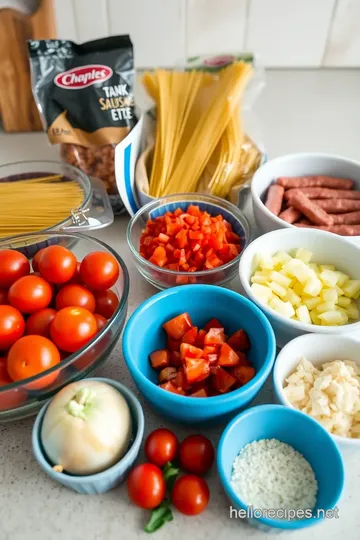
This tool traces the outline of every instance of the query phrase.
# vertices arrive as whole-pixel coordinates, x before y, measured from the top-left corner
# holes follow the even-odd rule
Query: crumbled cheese
[[[360,367],[355,362],[347,360],[337,360],[325,363],[318,369],[305,358],[301,359],[296,369],[286,380],[284,391],[288,399],[294,407],[311,416],[319,422],[331,433],[345,437],[360,438]]]
[[[302,455],[289,445],[275,439],[264,439],[247,444],[235,459],[233,466],[231,481],[233,488],[240,498],[248,505],[258,509],[278,509],[311,510],[315,507],[318,485],[312,467]]]

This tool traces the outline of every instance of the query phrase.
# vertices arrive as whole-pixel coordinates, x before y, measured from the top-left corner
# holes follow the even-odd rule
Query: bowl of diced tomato
[[[236,276],[241,254],[250,241],[250,228],[247,219],[236,206],[221,198],[197,193],[188,193],[166,196],[152,201],[141,208],[130,220],[127,231],[127,240],[137,268],[144,278],[156,287],[162,289],[185,284],[207,284],[222,285]]]
[[[130,318],[125,328],[123,338],[123,353],[126,364],[140,392],[160,415],[180,423],[205,426],[225,422],[235,413],[249,404],[259,392],[272,368],[275,356],[275,338],[270,324],[257,306],[236,292],[217,286],[197,284],[175,287],[158,293],[140,305]]]
[[[3,239],[0,243],[0,422],[25,417],[36,413],[44,403],[66,384],[84,378],[105,361],[118,339],[124,325],[127,309],[129,282],[127,268],[119,255],[103,242],[75,233],[35,233]]]

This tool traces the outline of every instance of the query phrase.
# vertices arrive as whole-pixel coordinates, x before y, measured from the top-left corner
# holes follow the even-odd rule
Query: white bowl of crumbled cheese
[[[360,347],[359,342],[349,337],[337,335],[306,334],[290,341],[281,351],[276,360],[273,375],[274,389],[279,402],[284,405],[299,410],[315,419],[332,435],[336,443],[343,447],[360,448]]]

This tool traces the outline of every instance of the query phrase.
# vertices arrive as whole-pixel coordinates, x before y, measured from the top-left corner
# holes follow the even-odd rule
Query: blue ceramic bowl
[[[133,393],[124,385],[116,381],[105,378],[89,378],[88,381],[97,381],[106,383],[112,386],[119,391],[126,400],[131,412],[133,424],[133,436],[128,450],[124,457],[117,463],[108,469],[102,472],[86,476],[79,476],[68,474],[65,472],[60,473],[54,471],[45,453],[42,445],[40,436],[43,419],[50,401],[42,408],[37,417],[34,424],[32,434],[32,447],[35,459],[46,474],[48,474],[52,479],[77,492],[83,494],[97,494],[106,492],[115,487],[123,481],[133,465],[138,455],[142,441],[144,432],[144,415],[140,403]]]
[[[227,422],[236,412],[245,407],[255,398],[269,374],[273,365],[275,354],[275,340],[273,331],[267,319],[254,304],[237,293],[220,287],[208,285],[187,285],[166,290],[155,295],[140,305],[128,321],[123,336],[123,352],[126,364],[140,392],[159,414],[175,422],[200,426]],[[150,352],[166,347],[166,335],[162,327],[165,322],[184,312],[189,312],[194,324],[201,328],[214,316],[224,324],[226,333],[230,334],[241,328],[246,331],[250,339],[252,346],[248,356],[256,370],[256,376],[243,387],[223,395],[199,399],[167,392],[158,386],[156,371],[152,369],[149,359]]]
[[[255,440],[275,438],[290,445],[302,454],[312,467],[318,482],[318,494],[316,507],[313,511],[313,517],[289,521],[264,517],[248,517],[249,524],[265,529],[275,528],[280,529],[295,529],[308,527],[317,523],[324,517],[324,512],[333,509],[337,504],[341,496],[344,486],[344,466],[339,450],[329,434],[323,427],[310,417],[296,410],[277,405],[263,405],[255,407],[243,412],[233,419],[223,432],[218,448],[217,459],[217,466],[221,482],[234,509],[248,510],[248,506],[234,491],[231,484],[231,477],[234,460],[243,447]]]

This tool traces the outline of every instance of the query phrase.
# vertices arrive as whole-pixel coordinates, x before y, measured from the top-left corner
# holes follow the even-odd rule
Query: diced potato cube
[[[337,303],[338,299],[338,294],[335,288],[331,288],[327,289],[323,288],[321,292],[321,296],[325,303],[326,302],[331,302],[335,304]]]
[[[319,314],[318,317],[325,325],[337,325],[342,323],[343,319],[342,314],[337,310],[332,310]]]
[[[278,266],[279,265],[283,266],[286,262],[290,261],[292,258],[289,254],[283,251],[278,251],[273,257],[273,259],[274,265]]]
[[[327,270],[325,269],[320,273],[319,277],[322,282],[328,287],[334,287],[337,283],[337,282],[339,278],[338,273],[331,270]]]
[[[347,313],[345,309],[342,308],[337,306],[336,308],[339,313],[341,313],[343,319],[342,324],[346,324],[347,323],[349,318]]]
[[[335,310],[335,303],[331,302],[325,302],[318,304],[316,307],[316,309],[319,314],[329,311]]]
[[[317,274],[321,273],[320,272],[319,266],[315,263],[310,263],[309,266],[309,268],[315,272]]]
[[[297,281],[293,287],[294,292],[298,295],[303,297],[304,291],[302,284],[298,282]]]
[[[251,282],[254,283],[263,284],[267,284],[269,278],[265,276],[261,275],[254,275],[253,277],[252,275]]]
[[[273,270],[274,266],[274,264],[272,256],[268,253],[262,253],[257,256],[257,265],[263,270]]]
[[[302,260],[305,264],[308,264],[310,261],[312,257],[313,253],[309,251],[304,248],[300,248],[296,251],[295,258]]]
[[[275,282],[270,282],[269,285],[270,289],[277,295],[281,298],[282,298],[286,295],[287,291],[288,290],[284,287]]]
[[[310,311],[314,309],[317,305],[321,303],[321,301],[320,297],[314,297],[316,298],[309,297],[311,298],[303,298],[303,303]]]
[[[291,278],[287,277],[284,275],[276,271],[272,271],[270,275],[270,280],[277,283],[283,287],[289,287],[291,282]]]
[[[347,314],[350,319],[359,319],[359,310],[358,306],[355,301],[354,303],[353,300],[345,309],[345,310]]]
[[[278,299],[272,299],[269,303],[269,307],[271,307],[275,311],[280,314],[286,317],[291,318],[295,313],[295,311],[293,307],[290,302],[283,302],[282,300]]]
[[[288,290],[287,288],[287,292],[286,296],[282,299],[285,301],[289,301],[292,305],[296,307],[300,305],[302,301],[301,297],[298,294],[297,295],[293,289],[289,288]]]
[[[306,324],[310,324],[312,323],[310,315],[308,308],[304,305],[302,305],[296,309],[296,315],[299,321],[304,323]]]
[[[255,297],[261,302],[267,304],[270,300],[272,296],[272,292],[270,288],[266,286],[259,284],[254,283],[253,285],[252,283],[251,289]]]
[[[349,306],[350,302],[351,304],[351,299],[349,298],[344,296],[340,296],[338,299],[337,304],[338,306],[345,307]]]
[[[353,298],[359,293],[360,289],[360,280],[348,280],[342,288],[346,297]]]
[[[318,313],[315,307],[314,309],[310,311],[310,316],[313,323],[313,324],[317,325],[321,325],[321,321],[318,316]]]
[[[319,266],[320,270],[321,273],[323,271],[326,270],[336,271],[336,269],[335,265],[328,264],[324,264]]]
[[[344,293],[342,289],[337,285],[335,285],[335,289],[339,297],[343,295],[344,295]]]
[[[340,271],[337,271],[338,277],[337,285],[340,287],[342,287],[345,283],[345,282],[349,280],[349,276],[344,273]]]
[[[304,293],[305,293],[313,297],[315,297],[319,295],[321,291],[323,286],[320,280],[317,278],[315,274],[311,274],[306,283],[304,287]]]

